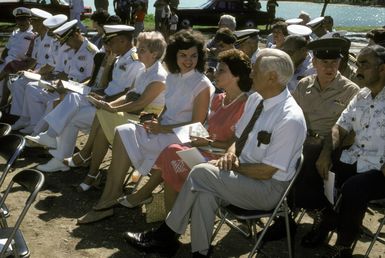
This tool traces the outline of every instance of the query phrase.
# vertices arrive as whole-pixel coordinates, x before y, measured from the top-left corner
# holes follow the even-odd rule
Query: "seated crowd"
[[[77,188],[80,192],[100,185],[101,172],[99,168],[108,150],[112,147],[112,158],[100,198],[90,211],[78,219],[78,224],[93,223],[113,215],[115,206],[119,204],[131,208],[151,202],[153,189],[163,183],[165,208],[168,215],[159,228],[140,233],[124,232],[124,239],[136,249],[173,256],[179,247],[178,238],[191,224],[191,245],[193,257],[209,257],[212,251],[210,244],[217,210],[220,205],[231,204],[249,210],[270,210],[274,208],[293,177],[297,160],[303,153],[304,163],[289,197],[292,216],[300,207],[314,213],[313,228],[300,240],[303,247],[314,248],[325,242],[329,231],[336,230],[338,237],[329,257],[352,257],[352,244],[358,238],[360,227],[369,201],[385,197],[385,65],[384,30],[380,29],[368,33],[369,43],[355,58],[349,53],[350,41],[340,32],[333,32],[331,17],[319,17],[312,20],[303,11],[299,18],[276,22],[272,27],[272,34],[266,48],[258,49],[258,30],[236,30],[235,18],[225,14],[213,39],[206,42],[202,34],[191,29],[181,30],[166,39],[158,31],[142,32],[134,38],[134,27],[121,24],[120,18],[102,11],[95,12],[91,18],[97,33],[90,41],[80,33],[77,20],[68,21],[65,15],[53,15],[38,9],[21,7],[14,10],[17,27],[1,56],[0,75],[2,90],[1,107],[18,118],[11,128],[24,134],[30,147],[48,147],[52,159],[36,168],[47,173],[70,170],[75,167],[88,166],[88,172]],[[341,200],[338,212],[324,196],[323,181],[328,178],[329,171],[335,172]],[[175,134],[173,129],[193,123],[203,123],[209,133],[208,137],[193,136],[186,144]],[[129,195],[124,195],[124,182],[130,167],[149,179],[140,189]],[[177,153],[196,147],[207,162],[190,168]],[[277,218],[265,238],[277,239],[284,224]],[[78,153],[74,152],[79,131],[89,131],[88,141]],[[291,227],[295,233],[296,224],[291,217]],[[211,149],[221,149],[222,153],[214,153]]]

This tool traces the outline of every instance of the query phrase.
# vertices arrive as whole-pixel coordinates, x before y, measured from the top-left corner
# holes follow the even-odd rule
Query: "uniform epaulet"
[[[98,50],[94,48],[96,47],[92,47],[94,46],[90,43],[89,42],[86,48],[90,53],[96,53],[97,51]]]
[[[138,61],[139,59],[138,54],[136,52],[132,52],[131,54],[131,58],[135,61]]]

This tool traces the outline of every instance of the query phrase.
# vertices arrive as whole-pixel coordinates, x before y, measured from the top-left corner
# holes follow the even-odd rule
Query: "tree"
[[[324,4],[320,15],[321,17],[324,16],[326,9],[327,6],[330,2],[330,0],[324,0]]]

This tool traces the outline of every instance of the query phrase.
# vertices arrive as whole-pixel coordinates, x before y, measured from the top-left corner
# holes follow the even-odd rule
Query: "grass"
[[[372,26],[338,26],[337,25],[336,30],[345,30],[351,32],[367,32],[378,27]],[[155,25],[155,21],[154,16],[153,14],[150,14],[146,15],[144,23],[145,23],[145,29],[146,31],[150,31],[154,29]],[[216,27],[204,26],[195,26],[194,28],[200,31],[205,34],[214,34],[216,30]],[[11,32],[14,28],[14,24],[10,23],[0,23],[0,31],[3,32],[7,32],[7,31]],[[82,21],[88,28],[92,28],[92,22],[90,19],[86,19]],[[4,37],[0,37],[0,47],[4,47],[8,39]],[[258,26],[258,30],[260,28],[262,35],[265,28],[265,26]]]

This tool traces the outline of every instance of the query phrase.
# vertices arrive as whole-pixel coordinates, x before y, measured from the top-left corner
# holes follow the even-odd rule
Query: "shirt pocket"
[[[269,144],[265,144],[261,143],[257,145],[257,148],[259,148],[263,150],[266,150],[268,148]]]

